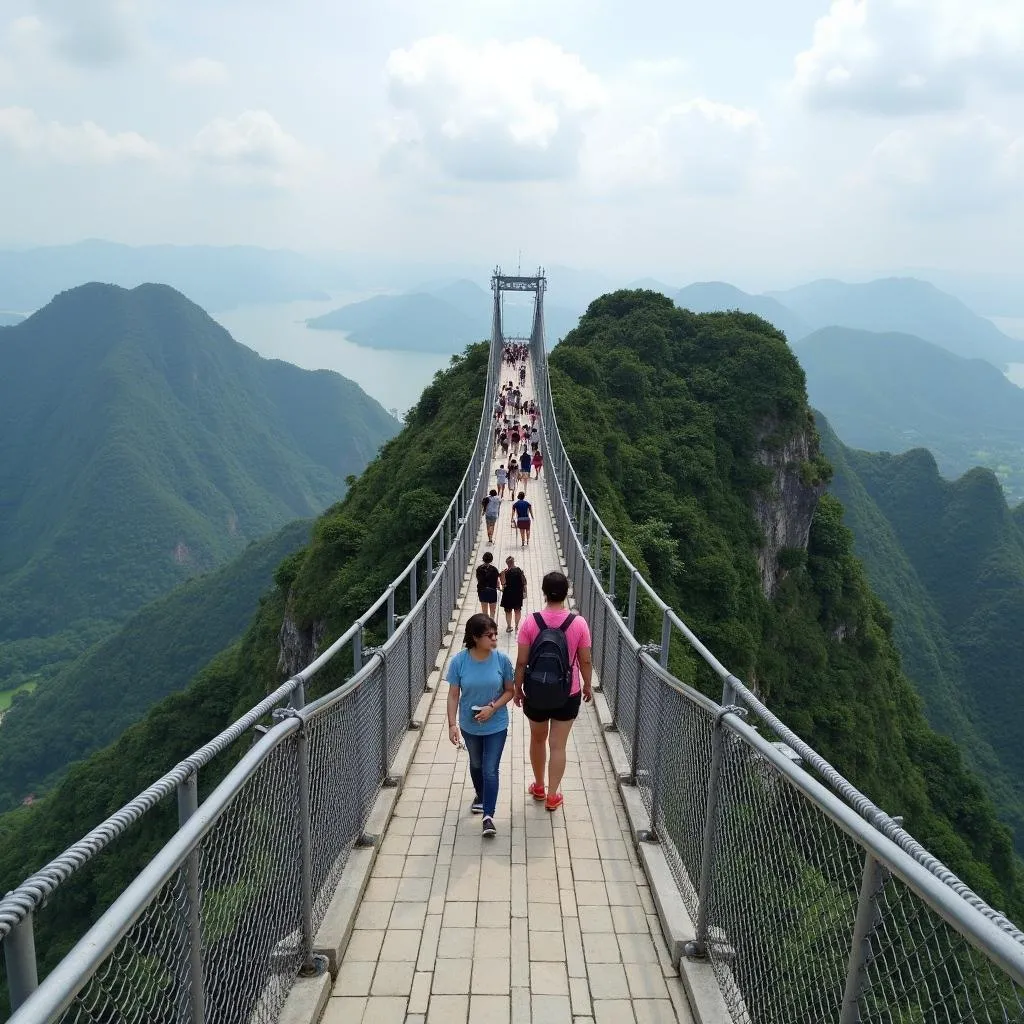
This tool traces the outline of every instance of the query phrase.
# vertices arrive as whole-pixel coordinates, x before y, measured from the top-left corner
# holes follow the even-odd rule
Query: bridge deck
[[[686,997],[668,956],[645,877],[640,868],[592,706],[585,705],[571,735],[562,809],[551,814],[529,796],[528,726],[520,711],[510,707],[511,729],[502,760],[496,839],[481,840],[481,819],[469,813],[473,793],[465,752],[451,747],[446,728],[446,682],[437,688],[419,746],[380,849],[323,1021],[327,1024],[413,1024],[527,1024],[691,1022]],[[561,564],[544,480],[526,487],[537,517],[530,547],[523,549],[509,525],[510,508],[506,498],[491,549],[499,568],[511,553],[527,574],[530,594],[524,614],[539,606],[541,576]],[[454,645],[460,644],[466,619],[478,609],[474,580],[463,591]],[[515,634],[507,634],[499,608],[499,645],[515,662]],[[486,548],[482,521],[474,566]]]

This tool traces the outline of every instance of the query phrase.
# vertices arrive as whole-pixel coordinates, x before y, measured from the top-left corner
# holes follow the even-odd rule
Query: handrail
[[[587,543],[592,544],[595,527],[602,543],[607,541],[614,553],[662,614],[666,625],[678,629],[690,645],[723,682],[723,706],[739,700],[758,716],[822,776],[825,782],[880,832],[1016,942],[1024,947],[1024,932],[999,911],[992,907],[894,820],[844,777],[822,756],[778,719],[739,678],[717,659],[680,617],[643,577],[604,524],[586,493],[565,448],[554,413],[546,347],[534,347],[535,374],[544,405],[541,426],[549,459],[556,466],[555,481],[571,522],[573,518],[573,505],[565,500],[565,490],[580,497],[579,521],[589,520]],[[670,630],[664,629],[661,655],[661,666],[667,665]],[[584,558],[586,552],[577,536]],[[617,608],[616,613],[628,628]]]

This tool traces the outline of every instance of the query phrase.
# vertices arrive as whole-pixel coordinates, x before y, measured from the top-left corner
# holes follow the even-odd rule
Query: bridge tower
[[[496,267],[492,276],[491,285],[494,298],[492,333],[495,339],[504,340],[501,297],[503,292],[533,292],[535,296],[535,306],[531,334],[529,340],[531,347],[537,345],[543,351],[544,339],[543,298],[546,288],[546,276],[543,268],[539,266],[534,276],[503,275],[500,267]]]

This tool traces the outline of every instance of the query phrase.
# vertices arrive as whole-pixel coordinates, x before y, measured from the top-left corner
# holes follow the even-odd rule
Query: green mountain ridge
[[[882,515],[935,610],[926,630],[906,615],[908,672],[918,683],[930,709],[984,771],[1001,808],[1014,827],[1018,848],[1024,848],[1024,716],[1019,699],[1020,666],[1024,663],[1024,538],[1017,513],[1011,513],[993,473],[977,467],[953,482],[942,479],[931,453],[919,449],[898,456],[845,449],[842,453],[849,478],[853,475]],[[943,651],[943,660],[930,668],[921,665],[916,652],[931,643]],[[890,573],[888,564],[868,560],[869,572],[880,578]],[[934,699],[938,688],[953,697],[960,710],[951,716],[950,702]],[[920,600],[906,604],[920,607]]]
[[[1024,775],[996,751],[988,727],[985,695],[977,692],[968,679],[964,661],[936,601],[903,548],[899,535],[861,481],[858,467],[886,461],[886,455],[852,451],[841,442],[824,417],[818,413],[817,423],[824,451],[835,471],[829,490],[843,502],[847,524],[853,533],[856,553],[863,562],[873,588],[885,602],[893,616],[893,638],[900,651],[904,671],[924,700],[925,711],[932,726],[955,740],[966,761],[978,772],[993,798],[1001,816],[1013,830],[1018,851],[1024,851]],[[929,484],[927,496],[907,489],[905,499],[916,502],[920,516],[928,517],[936,491]],[[923,453],[918,456],[923,466],[928,462]]]
[[[398,423],[351,381],[327,371],[310,372],[279,361],[265,360],[235,341],[201,309],[166,285],[143,285],[130,291],[94,283],[63,293],[22,323],[0,333],[0,647],[0,665],[15,664],[27,674],[78,653],[140,607],[197,573],[212,569],[285,522],[315,514],[344,492],[346,477],[361,470],[383,441],[397,433]]]
[[[784,520],[794,520],[831,473],[819,451],[801,369],[781,335],[758,317],[741,313],[691,314],[652,292],[617,292],[593,303],[581,323],[552,353],[552,385],[561,433],[574,464],[604,521],[671,606],[683,610],[688,623],[725,664],[756,687],[775,712],[889,813],[905,815],[907,829],[978,891],[1019,919],[1024,915],[1024,889],[1010,834],[978,779],[967,769],[953,741],[934,732],[924,717],[921,700],[901,670],[891,614],[868,585],[839,501],[826,493],[818,501],[803,545],[790,540],[776,552],[777,589],[770,599],[756,557],[767,536],[754,513],[765,502],[785,501]],[[717,699],[721,685],[680,643],[671,650],[671,669]],[[656,637],[661,623],[653,613],[645,627]]]
[[[981,464],[996,472],[1011,501],[1024,500],[1024,389],[1018,388],[992,365],[980,359],[965,359],[916,336],[832,327],[819,330],[793,346],[806,375],[810,403],[823,412],[845,443],[860,450],[901,452],[922,446],[932,452],[945,476],[956,477]]]
[[[112,637],[95,645],[56,677],[43,682],[33,693],[18,695],[0,727],[0,812],[12,808],[28,795],[37,796],[54,785],[68,765],[115,740],[167,694],[182,690],[198,671],[242,633],[257,610],[259,598],[271,585],[273,574],[280,562],[307,543],[312,521],[300,519],[265,539],[251,542],[239,556],[217,570],[187,582],[138,611]]]

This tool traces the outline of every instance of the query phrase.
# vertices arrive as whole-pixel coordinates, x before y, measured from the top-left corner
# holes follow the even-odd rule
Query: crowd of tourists
[[[481,611],[468,618],[461,651],[450,660],[445,676],[449,686],[447,713],[450,742],[467,750],[474,793],[471,812],[483,815],[483,836],[494,837],[500,763],[509,727],[508,703],[521,708],[530,729],[530,759],[534,777],[527,792],[553,813],[564,804],[560,787],[565,770],[567,742],[582,702],[592,700],[591,636],[587,621],[568,609],[569,579],[560,571],[547,572],[541,584],[543,607],[523,619],[522,612],[529,596],[527,576],[511,554],[500,571],[491,551],[485,551],[475,574]],[[535,402],[524,399],[528,345],[507,345],[502,361],[513,370],[513,377],[501,387],[495,408],[495,437],[502,454],[493,486],[482,502],[488,546],[492,545],[507,488],[511,503],[511,527],[518,532],[521,548],[528,548],[534,511],[525,494],[531,471],[538,480],[543,467]],[[504,612],[506,634],[517,633],[516,663],[498,648],[498,607]]]

